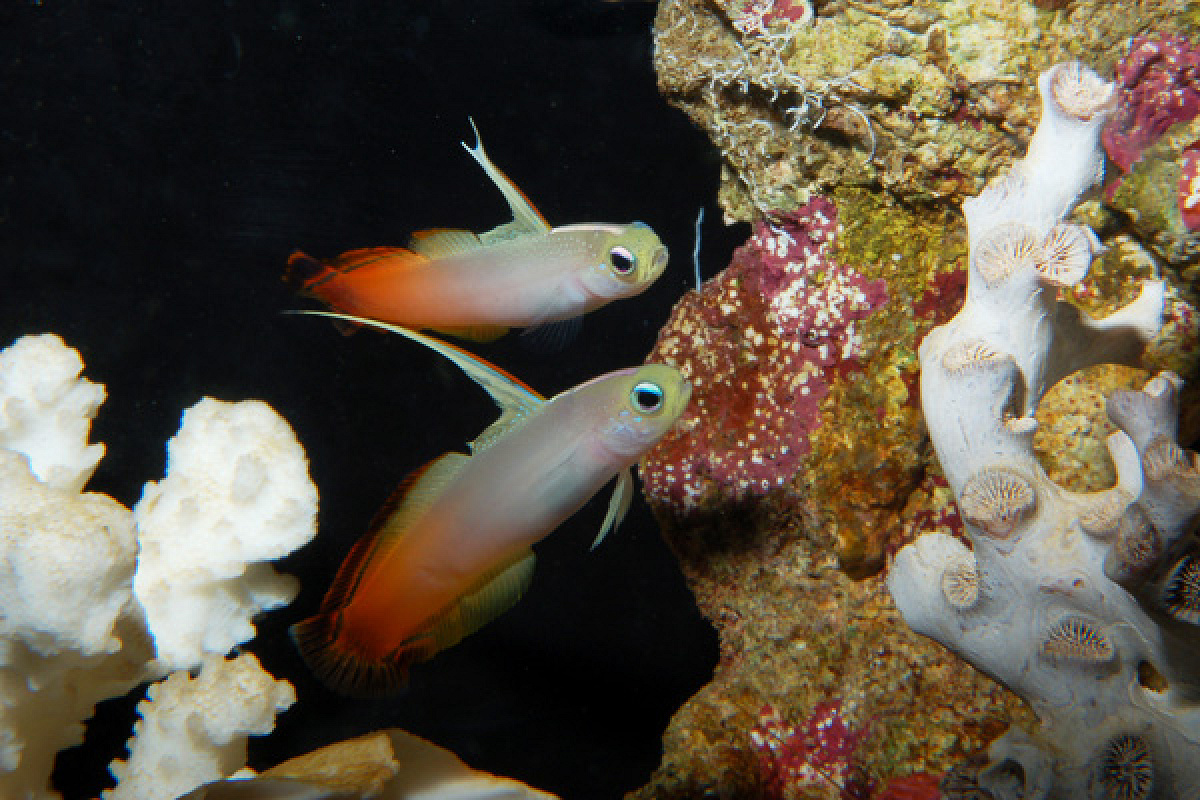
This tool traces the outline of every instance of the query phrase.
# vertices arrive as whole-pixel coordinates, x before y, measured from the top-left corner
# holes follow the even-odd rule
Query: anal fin
[[[476,325],[478,326],[435,328],[431,329],[443,334],[480,343],[489,343],[503,337],[510,329],[503,326],[494,326]]]
[[[567,345],[577,337],[582,327],[582,315],[560,320],[544,323],[527,328],[522,331],[520,340],[522,345],[531,352],[541,354],[549,354],[558,352],[565,349]]]
[[[513,559],[485,573],[476,584],[453,605],[436,617],[425,632],[436,652],[450,647],[481,628],[514,606],[524,594],[531,582],[537,558],[531,550],[526,549]]]

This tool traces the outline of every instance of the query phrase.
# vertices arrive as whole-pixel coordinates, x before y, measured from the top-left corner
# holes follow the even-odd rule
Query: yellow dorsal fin
[[[442,258],[447,258],[478,250],[481,246],[480,238],[471,231],[455,229],[429,229],[413,233],[408,246],[411,250],[432,260]]]
[[[532,204],[510,179],[493,164],[485,152],[477,129],[473,120],[468,118],[475,136],[475,147],[470,147],[465,141],[461,144],[476,161],[503,195],[513,215],[513,220],[479,235],[480,242],[489,244],[526,235],[547,233],[551,228],[542,216]]]
[[[342,564],[318,611],[323,614],[343,607],[354,593],[371,563],[375,554],[406,532],[413,518],[425,510],[457,476],[470,458],[465,453],[449,452],[433,460],[409,474],[389,497],[373,518],[367,532],[354,546]]]

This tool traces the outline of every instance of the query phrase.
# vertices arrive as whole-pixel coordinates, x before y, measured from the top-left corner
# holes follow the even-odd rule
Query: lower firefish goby
[[[325,263],[298,251],[290,257],[285,280],[302,291],[315,296],[336,310],[416,329],[429,329],[479,341],[493,340],[513,327],[539,327],[547,339],[564,341],[577,330],[580,316],[612,301],[641,293],[663,273],[668,259],[667,250],[653,230],[643,223],[619,224],[592,223],[550,227],[514,184],[489,161],[476,130],[476,147],[463,144],[507,200],[514,219],[482,235],[464,230],[436,229],[414,233],[408,247],[375,247],[349,251]]]
[[[472,455],[448,452],[408,478],[344,561],[316,616],[294,625],[291,633],[306,661],[329,686],[346,694],[385,694],[402,686],[409,666],[453,645],[515,604],[531,580],[535,560],[529,547],[553,531],[614,477],[618,480],[595,546],[622,519],[633,497],[632,465],[669,430],[687,405],[692,387],[675,368],[659,364],[625,369],[593,379],[548,400],[503,371],[450,344],[399,327],[339,314],[308,312],[400,333],[445,355],[489,393],[503,412],[470,446]]]

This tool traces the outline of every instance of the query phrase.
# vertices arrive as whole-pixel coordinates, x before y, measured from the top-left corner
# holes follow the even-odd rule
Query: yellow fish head
[[[654,364],[611,373],[604,382],[609,401],[602,434],[605,446],[611,451],[626,458],[632,463],[651,447],[673,426],[688,404],[692,386],[675,367]]]
[[[667,249],[653,229],[640,221],[625,225],[570,226],[586,237],[593,261],[583,273],[583,281],[589,292],[598,297],[608,300],[632,296],[642,292],[664,272],[668,261]],[[571,227],[558,230],[567,231]]]

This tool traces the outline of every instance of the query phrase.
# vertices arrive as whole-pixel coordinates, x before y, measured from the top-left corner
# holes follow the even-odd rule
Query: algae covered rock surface
[[[781,791],[776,762],[764,758],[764,719],[797,731],[831,703],[860,736],[845,764],[866,797],[882,796],[889,783],[923,775],[943,776],[955,764],[979,755],[1005,728],[1032,726],[1034,717],[1019,698],[904,623],[884,587],[890,557],[926,531],[962,537],[962,523],[930,446],[919,407],[917,349],[926,332],[955,315],[964,298],[967,245],[960,204],[1008,169],[1023,152],[1040,118],[1036,76],[1056,62],[1078,60],[1111,78],[1140,30],[1195,37],[1196,14],[1182,3],[1137,4],[1134,8],[1097,3],[698,2],[660,2],[655,26],[656,64],[662,95],[708,134],[723,163],[719,199],[727,220],[753,221],[753,234],[726,270],[680,300],[648,360],[676,364],[694,383],[693,403],[680,424],[641,465],[648,498],[702,611],[718,630],[722,654],[712,681],[677,713],[665,735],[663,765],[636,797],[839,797],[839,786],[810,770]],[[1196,260],[1173,204],[1190,127],[1175,127],[1128,175],[1110,168],[1109,183],[1081,199],[1071,220],[1094,228],[1100,244],[1086,281],[1059,295],[1089,315],[1102,316],[1132,300],[1143,280],[1165,279],[1164,329],[1147,347],[1141,369],[1097,367],[1070,376],[1048,392],[1037,411],[1036,452],[1050,478],[1077,491],[1110,487],[1116,477],[1103,440],[1115,429],[1104,413],[1105,392],[1142,386],[1156,370],[1170,369],[1197,385]],[[1181,442],[1200,435],[1200,408],[1193,387],[1182,395]],[[829,285],[860,292],[856,306],[827,291]],[[1176,181],[1153,196],[1155,169]],[[1158,218],[1140,208],[1164,208]]]

